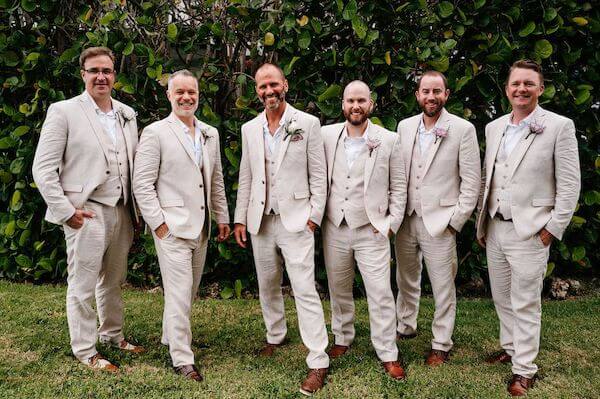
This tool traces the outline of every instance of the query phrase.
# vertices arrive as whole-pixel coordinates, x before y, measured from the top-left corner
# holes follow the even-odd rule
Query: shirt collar
[[[187,135],[188,133],[189,135],[189,129],[187,125],[182,121],[174,114],[171,115],[173,115],[173,119],[177,121],[177,122]],[[201,133],[201,128],[198,119],[194,117],[194,121],[195,135],[196,139],[198,137],[198,133]]]
[[[512,127],[523,127],[529,124],[533,118],[534,114],[536,114],[540,108],[538,103],[531,113],[518,124],[513,124],[512,119],[513,121],[513,113],[512,111],[509,117],[508,125]]]
[[[369,133],[372,128],[372,124],[370,120],[371,119],[367,119],[367,127],[361,137],[351,137],[348,135],[348,131],[345,122],[344,124],[343,133],[342,131],[342,136],[344,140],[349,139],[359,141],[359,140],[366,141],[369,136]]]
[[[94,109],[97,114],[102,114],[106,115],[110,117],[114,117],[115,115],[114,107],[112,105],[112,97],[111,100],[111,109],[110,111],[106,113],[101,110],[93,98],[88,92],[87,90],[84,90],[84,97],[85,95],[92,105]]]
[[[279,126],[278,130],[286,123],[289,112],[290,106],[286,101],[284,112],[279,122]],[[265,128],[265,126],[268,132],[268,121],[266,117],[266,111],[263,111],[260,115],[260,119],[262,123],[263,128]]]

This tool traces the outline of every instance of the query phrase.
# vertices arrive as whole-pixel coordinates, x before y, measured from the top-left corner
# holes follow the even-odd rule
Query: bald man
[[[309,351],[306,361],[310,370],[300,389],[303,394],[310,395],[323,387],[329,364],[329,359],[325,351],[327,347],[327,336],[322,305],[315,286],[314,267],[314,231],[321,222],[325,206],[326,192],[326,169],[319,122],[317,118],[294,108],[284,100],[289,85],[280,68],[272,64],[265,64],[258,69],[255,76],[257,95],[265,107],[264,112],[242,126],[242,155],[240,167],[234,231],[236,240],[241,247],[246,248],[247,232],[251,234],[262,312],[267,331],[266,344],[260,351],[261,356],[270,356],[284,343],[287,331],[281,285],[284,262],[293,290],[301,339]]]
[[[402,223],[406,201],[406,181],[400,152],[398,135],[372,123],[368,118],[374,106],[368,85],[361,81],[352,81],[344,90],[342,105],[345,122],[326,126],[321,129],[323,136],[328,172],[328,192],[326,208],[326,217],[323,224],[323,245],[331,302],[332,326],[335,342],[328,355],[333,359],[342,356],[349,350],[355,336],[354,317],[353,285],[356,265],[361,273],[367,295],[372,343],[385,370],[393,379],[405,379],[405,373],[398,360],[398,351],[395,340],[396,319],[395,314],[395,304],[390,282],[390,237],[397,231]]]

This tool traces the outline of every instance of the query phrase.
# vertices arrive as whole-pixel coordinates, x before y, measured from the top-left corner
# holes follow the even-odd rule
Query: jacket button
[[[260,182],[263,184],[265,184],[265,181],[263,180]]]
[[[204,210],[204,206],[201,206],[201,210]]]
[[[261,201],[261,205],[264,205],[264,201]]]
[[[203,188],[203,185],[201,184],[200,183],[199,188]]]
[[[111,173],[110,172],[109,170],[105,170],[107,171],[105,172],[107,175]]]

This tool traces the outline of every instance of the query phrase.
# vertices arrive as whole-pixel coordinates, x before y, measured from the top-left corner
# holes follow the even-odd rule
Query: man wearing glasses
[[[130,185],[134,153],[139,140],[134,109],[110,97],[115,78],[114,65],[115,57],[110,49],[103,47],[92,47],[83,51],[80,56],[81,75],[85,85],[85,91],[76,97],[50,105],[42,129],[33,164],[33,178],[47,205],[46,221],[63,226],[66,242],[68,282],[66,307],[72,351],[77,359],[91,368],[115,372],[119,369],[96,351],[96,341],[99,336],[101,342],[129,352],[140,353],[144,348],[126,342],[123,333],[123,305],[120,288],[126,276],[127,257],[133,238],[132,216],[137,219]],[[95,296],[100,326],[97,330],[96,313],[91,305]]]

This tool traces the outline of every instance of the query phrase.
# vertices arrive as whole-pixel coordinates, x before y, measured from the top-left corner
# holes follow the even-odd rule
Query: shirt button
[[[419,177],[421,176],[417,175],[417,179],[421,178]]]
[[[110,172],[109,170],[105,170],[107,171],[105,172],[107,175],[111,173]]]
[[[422,166],[423,165],[418,165],[418,168],[421,168]]]
[[[276,162],[272,161],[271,160],[271,164],[274,164]]]
[[[419,186],[417,186],[416,189],[419,190]]]
[[[347,199],[349,198],[345,198],[345,201],[349,200]]]
[[[499,202],[499,199],[497,199],[497,202]]]
[[[349,187],[348,186],[344,188],[346,188],[348,191]]]
[[[349,174],[347,177],[348,178],[350,178]]]
[[[508,167],[508,164],[506,163],[503,165],[506,167]]]

